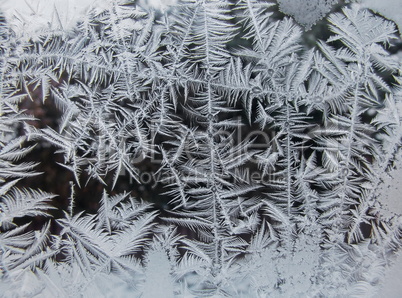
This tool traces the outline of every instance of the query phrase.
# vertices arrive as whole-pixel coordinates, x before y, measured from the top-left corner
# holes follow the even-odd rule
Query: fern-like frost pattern
[[[281,17],[274,2],[258,0],[183,0],[163,13],[145,8],[134,1],[113,0],[106,6],[93,7],[70,29],[64,27],[56,7],[52,24],[30,37],[14,31],[5,19],[0,20],[0,297],[11,297],[291,297],[366,297],[373,294],[402,244],[402,220],[399,211],[382,213],[383,178],[399,163],[401,139],[401,63],[389,52],[397,39],[395,24],[354,4],[335,11],[324,21],[330,32],[329,38],[306,43],[306,34],[291,17]],[[37,172],[38,163],[28,160],[36,148],[53,147],[58,157],[53,166],[72,172],[68,205],[60,209],[62,199],[55,194],[25,186],[24,182],[49,173]],[[104,190],[97,201],[95,214],[78,208],[76,194],[94,181]],[[54,106],[60,115],[55,125],[46,125],[22,108],[28,102]],[[131,181],[125,191],[117,191],[123,179]],[[147,186],[151,194],[141,196]],[[324,1],[329,8],[334,1]]]

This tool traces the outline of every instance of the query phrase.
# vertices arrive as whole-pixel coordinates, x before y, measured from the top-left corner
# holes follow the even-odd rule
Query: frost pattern
[[[295,20],[307,30],[311,29],[312,26],[330,12],[333,6],[338,3],[338,0],[277,0],[281,11],[286,14],[293,16]]]
[[[51,25],[31,38],[14,33],[3,19],[0,29],[0,92],[1,96],[0,193],[0,289],[4,297],[63,297],[94,296],[115,297],[165,295],[181,297],[366,296],[372,294],[401,244],[402,230],[401,214],[384,214],[381,207],[383,176],[395,168],[401,153],[401,65],[387,50],[396,38],[395,24],[354,5],[329,16],[328,22],[332,35],[309,50],[304,44],[300,27],[289,18],[276,19],[274,3],[255,0],[240,0],[234,5],[229,1],[185,0],[162,15],[142,8],[132,1],[114,0],[106,7],[94,7],[70,30]],[[64,167],[73,173],[68,207],[58,211],[56,195],[23,187],[23,180],[40,173],[33,172],[37,164],[23,161],[36,146],[54,146],[63,159],[54,166]],[[55,104],[61,115],[56,126],[45,126],[24,113],[20,106],[27,101]],[[104,190],[95,215],[76,208],[76,190],[85,188],[90,181],[99,181]],[[151,196],[164,198],[167,206],[161,208],[135,197],[149,187],[149,178],[159,186],[151,190]],[[127,192],[115,193],[124,175],[130,177],[131,185]],[[43,223],[40,227],[30,222],[38,219]]]
[[[384,16],[385,18],[393,20],[399,28],[399,32],[402,32],[402,8],[401,3],[397,0],[387,0],[379,2],[378,1],[370,0],[361,0],[358,2],[362,3],[362,6],[366,7]]]

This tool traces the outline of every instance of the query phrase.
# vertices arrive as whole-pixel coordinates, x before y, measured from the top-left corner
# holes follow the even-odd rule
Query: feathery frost
[[[323,21],[329,28],[329,38],[306,43],[306,35],[291,17],[281,17],[274,2],[259,0],[183,0],[163,12],[145,8],[130,0],[112,0],[108,6],[93,7],[71,29],[52,23],[31,37],[12,31],[4,18],[0,21],[0,291],[4,297],[112,297],[166,295],[181,297],[233,297],[366,296],[372,294],[402,243],[402,214],[382,211],[384,177],[399,163],[401,143],[401,63],[390,52],[397,38],[395,24],[356,5],[345,6]],[[37,162],[28,161],[35,149],[53,147],[58,157],[53,166],[71,171],[71,196],[67,198],[24,186],[24,182],[49,173],[36,173]],[[87,188],[96,180],[103,190],[94,214],[81,209],[75,191]],[[59,112],[56,125],[48,125],[33,117],[22,107],[28,102],[51,105]],[[124,178],[130,182],[126,192],[117,192]],[[55,6],[54,17],[63,15]],[[325,1],[326,8],[335,1]],[[65,209],[62,200],[70,202]]]

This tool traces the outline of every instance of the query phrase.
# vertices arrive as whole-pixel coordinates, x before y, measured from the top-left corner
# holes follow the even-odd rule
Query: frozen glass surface
[[[0,261],[0,296],[9,297],[367,297],[385,294],[390,298],[397,293],[402,236],[401,157],[402,42],[392,13],[376,6],[368,0],[361,4],[339,1],[185,0],[181,1],[131,0],[96,1],[92,0],[62,1],[7,0],[0,4]],[[383,14],[374,14],[367,6]]]

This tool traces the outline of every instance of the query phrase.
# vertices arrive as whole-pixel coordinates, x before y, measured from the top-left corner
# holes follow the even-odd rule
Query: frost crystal
[[[338,3],[338,0],[278,0],[279,7],[282,12],[289,15],[293,16],[295,20],[307,30],[311,29],[311,27],[328,14],[331,10],[333,6]]]
[[[311,39],[291,17],[282,17],[273,2],[256,0],[183,0],[165,10],[146,7],[145,1],[113,0],[102,6],[89,6],[84,15],[72,20],[58,4],[48,8],[50,18],[38,15],[38,7],[50,2],[28,1],[17,10],[7,10],[0,22],[0,291],[4,297],[348,297],[367,297],[374,293],[402,245],[402,211],[390,203],[401,165],[401,126],[402,70],[394,49],[400,42],[394,23],[356,5],[345,5],[322,22],[330,29],[322,34],[327,40]],[[307,28],[329,12],[335,1],[308,1],[309,5],[296,11],[296,2],[280,1],[280,7]],[[17,24],[33,30],[23,34]],[[25,8],[33,14],[22,14]]]

